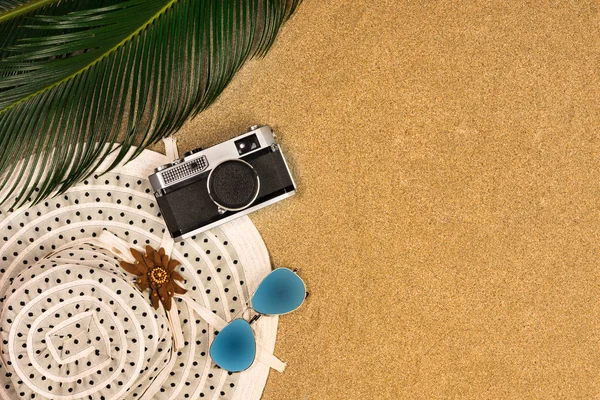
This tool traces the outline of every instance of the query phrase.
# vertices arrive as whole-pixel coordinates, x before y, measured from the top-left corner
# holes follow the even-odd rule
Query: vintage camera
[[[249,131],[232,139],[204,150],[200,148],[185,153],[183,158],[158,167],[149,179],[166,225],[174,240],[179,241],[279,201],[295,194],[296,187],[275,135],[269,126],[252,126]]]

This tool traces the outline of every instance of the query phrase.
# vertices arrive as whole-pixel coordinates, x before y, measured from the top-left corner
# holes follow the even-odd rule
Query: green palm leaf
[[[118,157],[112,167],[124,160],[132,146],[138,146],[132,157],[138,155],[144,148],[173,133],[190,117],[197,114],[213,102],[248,58],[265,54],[272,44],[280,27],[294,11],[300,0],[0,0],[0,173],[4,178],[0,187],[6,194],[1,203],[12,197],[19,206],[29,201],[36,202],[54,193],[61,193],[94,171],[108,153],[118,151]],[[20,177],[15,183],[5,183],[15,175]]]

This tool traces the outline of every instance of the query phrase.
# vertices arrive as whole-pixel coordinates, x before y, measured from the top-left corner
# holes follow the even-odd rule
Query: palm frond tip
[[[0,189],[5,194],[0,203],[12,199],[19,205],[40,200],[54,193],[60,193],[93,172],[110,151],[118,151],[118,156],[112,167],[123,161],[132,146],[138,147],[133,156],[138,155],[144,148],[173,133],[191,116],[195,115],[213,102],[247,59],[265,54],[272,44],[281,26],[295,10],[300,0],[0,0],[0,174],[3,178]],[[21,179],[7,179],[16,175]]]

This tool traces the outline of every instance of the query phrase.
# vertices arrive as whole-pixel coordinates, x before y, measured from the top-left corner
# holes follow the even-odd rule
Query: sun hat
[[[115,158],[108,157],[93,176],[61,194],[32,207],[11,211],[0,209],[0,303],[1,325],[0,399],[195,399],[199,398],[260,399],[271,366],[282,371],[285,365],[272,355],[276,337],[278,317],[261,318],[253,325],[260,361],[244,372],[233,374],[218,368],[209,357],[208,350],[218,331],[245,309],[247,301],[259,283],[271,270],[268,252],[257,230],[246,216],[175,244],[169,237],[147,180],[154,168],[177,157],[174,139],[166,139],[167,156],[146,149],[134,161],[102,174]],[[144,254],[146,246],[156,250],[163,247],[164,255],[181,263],[171,269],[182,278],[180,285],[187,293],[174,293],[173,310],[154,309],[148,292],[136,285],[136,276],[121,266],[123,262],[136,263],[131,247]]]

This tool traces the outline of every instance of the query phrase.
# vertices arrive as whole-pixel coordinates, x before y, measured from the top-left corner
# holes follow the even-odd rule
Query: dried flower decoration
[[[129,249],[136,261],[132,264],[121,260],[120,264],[126,271],[137,276],[137,286],[143,291],[150,288],[152,306],[157,310],[159,306],[159,299],[167,311],[171,309],[172,300],[173,294],[184,294],[188,291],[178,285],[175,281],[184,281],[183,277],[174,268],[180,264],[177,260],[169,259],[162,247],[157,251],[150,246],[146,246],[146,254],[143,254],[134,249]]]

